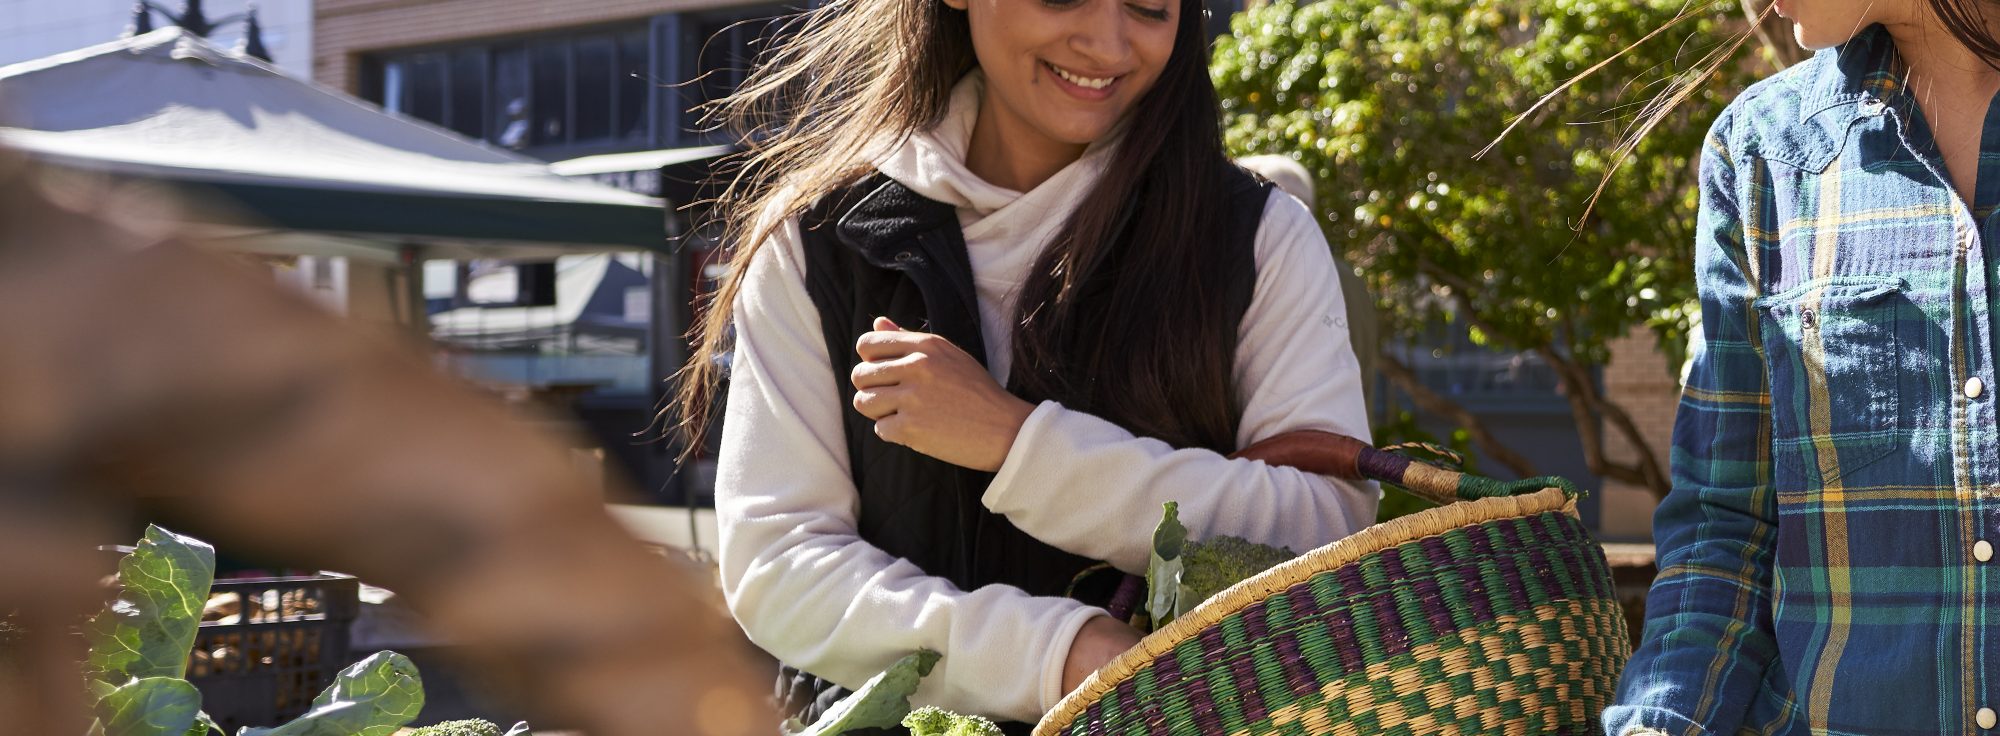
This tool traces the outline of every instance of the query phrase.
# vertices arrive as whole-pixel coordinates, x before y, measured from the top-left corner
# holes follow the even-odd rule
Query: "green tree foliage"
[[[1608,361],[1606,342],[1639,325],[1651,326],[1671,355],[1684,346],[1691,314],[1696,162],[1706,128],[1736,89],[1772,67],[1727,58],[1747,31],[1739,1],[1681,0],[1324,0],[1307,4],[1278,0],[1238,15],[1215,53],[1212,74],[1222,95],[1230,154],[1280,153],[1296,156],[1317,178],[1319,211],[1330,242],[1363,272],[1381,310],[1386,332],[1409,336],[1443,323],[1494,349],[1537,352],[1556,369],[1574,411],[1593,472],[1664,490],[1665,477],[1651,457],[1623,467],[1606,462],[1596,440],[1600,420],[1609,432],[1635,431],[1619,409],[1599,395],[1589,370]],[[1646,104],[1696,79],[1711,67],[1717,75],[1668,113],[1608,180],[1619,144],[1645,119]],[[1679,23],[1584,78],[1542,107],[1480,160],[1474,156],[1544,95],[1678,18]],[[1576,228],[1601,181],[1606,185],[1592,215]]]

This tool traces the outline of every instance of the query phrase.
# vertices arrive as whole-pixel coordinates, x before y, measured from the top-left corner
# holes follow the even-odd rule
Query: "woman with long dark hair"
[[[716,491],[727,603],[751,638],[787,665],[780,695],[807,720],[843,692],[917,648],[943,653],[916,700],[1007,721],[1029,722],[1138,637],[1102,610],[1118,577],[1087,574],[1102,561],[1123,572],[1143,572],[1163,502],[1174,499],[1196,536],[1230,534],[1302,551],[1334,540],[1373,521],[1377,490],[1226,455],[1257,440],[1298,428],[1368,436],[1358,377],[1329,248],[1304,206],[1233,167],[1223,153],[1200,0],[845,0],[807,13],[723,110],[752,147],[723,204],[733,265],[686,375],[678,413],[695,428],[708,416],[719,352],[732,349]]]
[[[1648,597],[1646,631],[1604,721],[1609,734],[1971,734],[2000,727],[2000,501],[2000,421],[1995,371],[2000,269],[2000,3],[1989,0],[1777,0],[1777,11],[1794,20],[1797,42],[1818,54],[1746,90],[1718,118],[1701,159],[1697,279],[1703,319],[1673,437],[1673,487],[1654,517],[1660,574]]]

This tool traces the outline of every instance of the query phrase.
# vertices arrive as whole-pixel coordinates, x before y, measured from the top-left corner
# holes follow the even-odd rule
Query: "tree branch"
[[[1565,388],[1586,465],[1594,473],[1602,477],[1645,487],[1656,497],[1664,497],[1670,485],[1654,454],[1627,412],[1602,397],[1584,364],[1561,355],[1553,346],[1556,339],[1576,340],[1577,332],[1565,314],[1561,325],[1567,337],[1555,336],[1530,348],[1550,365]],[[1491,334],[1499,335],[1479,313],[1471,299],[1474,285],[1469,281],[1426,260],[1418,260],[1419,270],[1451,288],[1453,299],[1469,323]],[[1606,456],[1599,432],[1600,422],[1607,422],[1633,449],[1638,461],[1631,464],[1614,463]]]
[[[1462,406],[1425,386],[1411,368],[1392,355],[1385,353],[1379,354],[1377,366],[1384,376],[1410,397],[1420,410],[1448,420],[1467,431],[1480,451],[1523,478],[1542,475],[1532,462],[1522,455],[1501,443],[1480,418]]]

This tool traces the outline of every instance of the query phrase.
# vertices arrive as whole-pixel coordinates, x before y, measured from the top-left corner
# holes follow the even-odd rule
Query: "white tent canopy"
[[[231,53],[175,26],[142,35],[0,69],[0,143],[51,163],[164,181],[218,194],[256,222],[286,231],[313,233],[321,246],[330,237],[363,247],[420,244],[433,257],[518,256],[521,249],[565,251],[662,247],[664,209],[660,200],[556,175],[545,164],[379,108],[339,92],[287,76],[264,62]]]

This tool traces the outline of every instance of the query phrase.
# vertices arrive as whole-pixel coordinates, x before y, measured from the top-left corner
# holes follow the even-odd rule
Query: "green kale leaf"
[[[785,724],[784,733],[788,736],[834,736],[856,730],[871,728],[890,728],[899,724],[912,710],[908,699],[917,689],[921,679],[930,673],[941,655],[935,651],[922,649],[900,659],[887,670],[872,678],[854,693],[836,703],[808,728],[793,720]]]
[[[91,680],[114,688],[139,678],[182,678],[214,577],[214,550],[207,543],[150,525],[135,550],[120,561],[118,576],[123,588],[117,600],[107,609],[91,619],[85,628],[89,643],[88,672]]]
[[[296,720],[275,728],[244,728],[237,736],[388,736],[417,717],[425,701],[419,674],[413,663],[401,654],[383,650],[339,672],[334,683],[314,699],[312,709]]]

